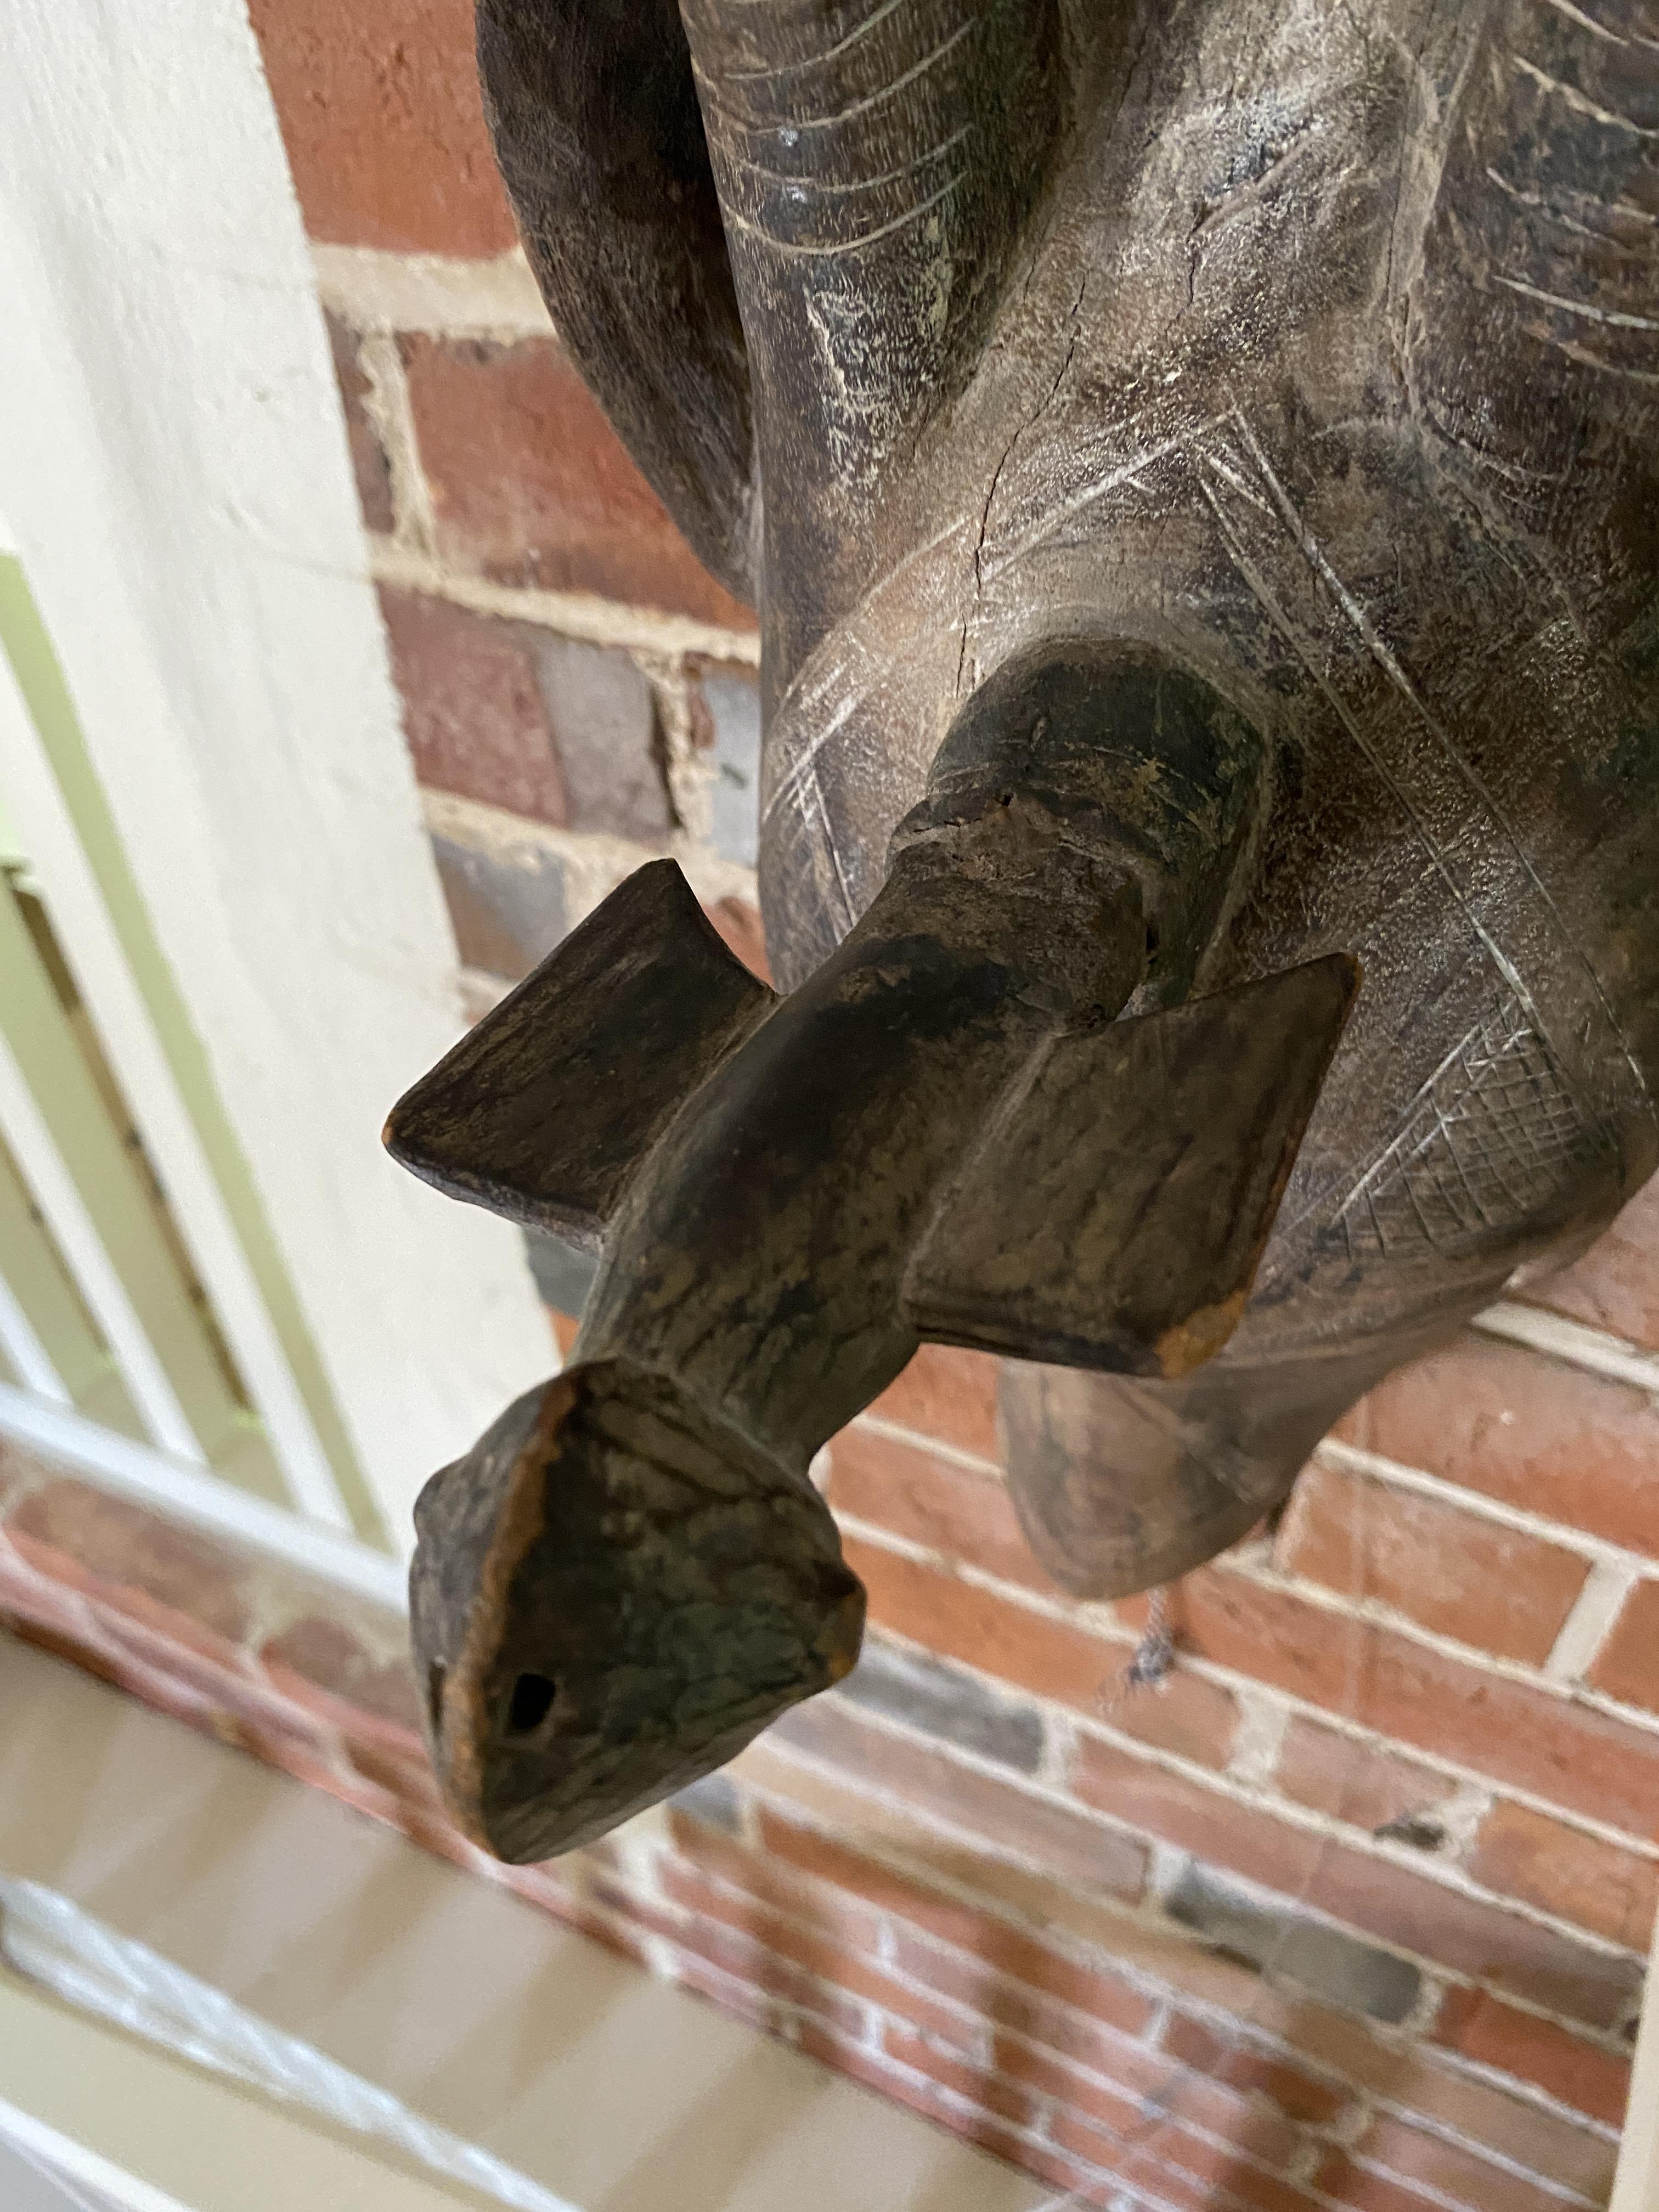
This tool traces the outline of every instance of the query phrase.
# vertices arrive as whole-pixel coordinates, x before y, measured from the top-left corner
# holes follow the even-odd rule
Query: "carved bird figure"
[[[572,1368],[516,1406],[422,1498],[414,1609],[440,1774],[470,1832],[514,1859],[567,1849],[728,1757],[776,1711],[838,1679],[855,1656],[863,1605],[806,1467],[927,1337],[1003,1352],[1009,1480],[1034,1549],[1065,1588],[1101,1596],[1163,1583],[1236,1540],[1282,1498],[1318,1435],[1388,1369],[1443,1340],[1516,1276],[1571,1257],[1659,1162],[1659,21],[1650,0],[1383,0],[1364,11],[1179,0],[479,0],[479,50],[490,123],[526,246],[564,343],[701,557],[761,611],[765,726],[760,888],[780,1000],[726,955],[668,862],[634,877],[395,1109],[393,1152],[454,1193],[604,1249]]]

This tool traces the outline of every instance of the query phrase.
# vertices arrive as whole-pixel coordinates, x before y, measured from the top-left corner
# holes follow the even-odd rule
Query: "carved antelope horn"
[[[478,54],[487,117],[529,259],[556,313],[562,338],[631,452],[702,561],[738,597],[753,599],[754,471],[750,378],[739,313],[690,58],[675,0],[481,0],[476,13]]]
[[[1340,956],[1212,999],[1187,999],[1254,823],[1261,760],[1255,732],[1200,684],[1133,648],[1071,646],[1013,661],[969,702],[938,758],[926,801],[899,829],[884,888],[830,961],[781,1002],[740,970],[702,919],[672,862],[642,869],[398,1105],[387,1128],[393,1154],[438,1186],[547,1227],[603,1237],[605,1259],[567,1375],[521,1402],[422,1496],[413,1593],[441,1773],[471,1833],[515,1859],[563,1850],[724,1759],[787,1705],[835,1680],[856,1655],[862,1600],[806,1475],[812,1454],[895,1376],[923,1337],[1111,1369],[1184,1374],[1225,1341],[1239,1315],[1357,979]]]

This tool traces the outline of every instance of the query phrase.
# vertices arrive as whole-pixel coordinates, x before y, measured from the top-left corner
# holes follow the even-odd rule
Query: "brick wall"
[[[738,951],[762,957],[754,893],[757,640],[754,617],[701,569],[567,361],[523,260],[489,149],[473,71],[470,0],[392,0],[374,9],[302,0],[255,0],[252,10],[283,124],[326,312],[369,548],[428,821],[477,1011],[520,977],[637,865],[664,852],[674,855]]]
[[[1278,1523],[1167,1594],[1175,1664],[1160,1687],[1124,1684],[1148,1604],[1077,1606],[1047,1585],[1018,1535],[1001,1477],[990,1362],[932,1349],[831,1448],[828,1493],[872,1601],[869,1655],[844,1690],[797,1711],[729,1770],[599,1849],[511,1880],[523,1893],[1091,2203],[1158,2208],[1533,2212],[1607,2200],[1659,1873],[1659,1200],[1648,1195],[1580,1265],[1375,1393],[1319,1450]],[[695,563],[567,365],[514,246],[472,86],[467,0],[255,0],[254,10],[312,237],[410,744],[476,1005],[486,1005],[643,857],[672,851],[739,949],[759,958],[752,877],[757,720],[754,623]],[[448,1850],[386,1639],[305,1612],[283,1649],[220,1620],[168,1585],[177,1637],[198,1654],[190,1699],[257,1748]],[[39,1470],[16,1475],[0,1564],[12,1617],[155,1696],[131,1651],[135,1569],[118,1545],[89,1556],[80,1494]]]

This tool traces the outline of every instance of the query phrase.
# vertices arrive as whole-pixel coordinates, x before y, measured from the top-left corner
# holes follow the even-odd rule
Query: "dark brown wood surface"
[[[1384,0],[1357,11],[1310,0],[684,0],[684,7],[481,0],[480,46],[490,114],[529,249],[564,340],[693,544],[761,609],[765,708],[761,887],[780,1005],[735,997],[726,1028],[671,1001],[672,931],[638,942],[664,1049],[627,1136],[595,1133],[587,1170],[536,1122],[583,1036],[607,1037],[603,965],[550,967],[520,1000],[562,1043],[538,1067],[532,1030],[482,1034],[422,1157],[456,1188],[524,1213],[557,1201],[605,1239],[573,1388],[635,1407],[667,1389],[702,1482],[720,1456],[799,1498],[811,1449],[896,1373],[923,1329],[1144,1372],[1007,1364],[1009,1477],[1034,1545],[1069,1588],[1102,1595],[1163,1580],[1235,1539],[1282,1498],[1314,1440],[1373,1380],[1455,1330],[1513,1273],[1579,1249],[1659,1161],[1659,15],[1652,0]],[[508,1761],[501,1656],[558,1597],[530,1538],[479,1566],[464,1761]],[[476,1817],[540,1848],[641,1785],[625,1701],[580,1724],[531,1794],[562,1813]],[[660,1735],[659,1781],[716,1753],[724,1724]],[[594,1496],[629,1493],[611,1431],[575,1453]],[[1284,1027],[1300,975],[1327,979],[1323,1028]],[[775,1700],[814,1686],[811,1636],[799,1627]],[[1094,1032],[1122,1012],[1094,1094]],[[1030,1168],[999,1186],[995,1135]]]

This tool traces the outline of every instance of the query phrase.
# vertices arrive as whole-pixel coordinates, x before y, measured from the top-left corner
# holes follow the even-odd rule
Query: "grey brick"
[[[580,1319],[597,1272],[598,1261],[562,1238],[544,1231],[526,1229],[524,1233],[530,1267],[543,1301],[558,1312]]]
[[[858,1665],[834,1694],[879,1714],[899,1720],[969,1751],[1029,1774],[1037,1771],[1042,1751],[1042,1723],[1035,1707],[1003,1700],[970,1676],[938,1661],[872,1641],[866,1642]]]
[[[1419,1999],[1421,1978],[1418,1967],[1285,1903],[1270,1902],[1237,1890],[1204,1867],[1190,1862],[1164,1903],[1170,1916],[1206,1938],[1215,1948],[1257,1968],[1274,1981],[1286,1981],[1340,2006],[1395,2025],[1407,2018]]]
[[[1448,1842],[1448,1831],[1443,1824],[1421,1814],[1403,1814],[1374,1828],[1372,1832],[1378,1839],[1396,1841],[1427,1853],[1442,1850]]]
[[[697,1821],[735,1835],[742,1832],[742,1802],[735,1785],[724,1775],[717,1772],[702,1777],[678,1792],[669,1801],[675,1808]]]
[[[612,835],[650,846],[661,845],[673,826],[653,695],[645,677],[625,652],[525,631],[533,641],[535,666],[567,792],[569,827]]]
[[[563,869],[558,857],[530,842],[498,851],[483,850],[438,835],[432,845],[464,963],[514,982],[528,974],[564,936],[567,925]]]
[[[757,860],[761,720],[757,686],[751,678],[726,670],[705,673],[701,684],[714,729],[711,842],[723,858],[752,867]]]

